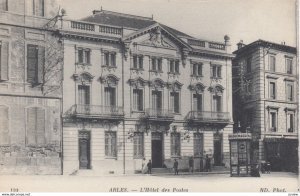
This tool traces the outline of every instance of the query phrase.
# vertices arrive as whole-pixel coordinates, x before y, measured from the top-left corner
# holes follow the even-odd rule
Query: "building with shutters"
[[[143,158],[151,160],[154,169],[172,168],[174,159],[179,159],[179,170],[188,170],[188,158],[194,155],[194,165],[196,170],[203,171],[206,154],[212,159],[213,169],[229,167],[229,147],[228,134],[232,133],[232,98],[231,61],[233,56],[230,52],[229,36],[224,36],[224,42],[208,41],[195,38],[170,27],[159,23],[152,18],[119,13],[103,10],[95,10],[92,15],[80,20],[63,20],[59,30],[64,42],[63,124],[63,132],[64,174],[116,174],[140,172]]]
[[[238,43],[238,49],[233,53],[237,55],[233,61],[233,103],[234,101],[233,114],[234,122],[236,122],[234,129],[236,131],[246,131],[251,132],[253,136],[254,162],[263,161],[267,161],[271,163],[272,170],[277,171],[298,171],[298,102],[299,98],[298,91],[298,77],[297,54],[296,48],[282,44],[273,43],[268,41],[258,40],[247,45],[243,44],[242,42]]]
[[[0,92],[0,174],[62,174],[61,159],[62,152],[61,131],[61,82],[62,50],[58,38],[53,35],[53,31],[45,26],[56,15],[58,8],[55,4],[55,0],[34,0],[30,1],[24,0],[0,0]]]

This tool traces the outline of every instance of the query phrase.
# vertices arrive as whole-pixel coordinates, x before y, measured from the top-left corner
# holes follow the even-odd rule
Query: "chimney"
[[[237,44],[238,50],[245,46],[245,43],[244,45],[243,40],[239,40],[241,41]]]
[[[97,14],[103,11],[102,7],[102,5],[100,10],[94,10],[92,11],[93,15]]]

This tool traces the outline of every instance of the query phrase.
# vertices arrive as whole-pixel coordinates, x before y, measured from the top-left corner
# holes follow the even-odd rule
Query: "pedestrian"
[[[205,163],[206,172],[212,171],[211,170],[211,159],[207,153],[206,158],[206,165]]]
[[[194,160],[192,155],[189,160],[189,172],[193,173],[194,165]]]
[[[173,169],[174,168],[175,175],[178,175],[178,162],[176,158],[174,161]]]
[[[148,171],[146,172],[149,174],[151,174],[152,166],[151,160],[149,160],[149,162],[147,164]]]
[[[142,164],[141,173],[144,173],[145,165],[145,160],[147,159],[143,158],[142,160]]]

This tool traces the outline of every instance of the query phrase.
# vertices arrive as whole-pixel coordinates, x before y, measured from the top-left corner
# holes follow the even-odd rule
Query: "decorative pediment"
[[[135,88],[141,88],[145,86],[147,82],[147,81],[140,77],[134,79],[130,79],[128,80],[129,84]]]
[[[108,86],[117,86],[118,84],[119,78],[114,75],[110,74],[109,75],[103,76],[100,77],[100,82]]]
[[[73,74],[73,77],[74,81],[79,82],[84,84],[89,83],[91,83],[94,77],[94,76],[87,72],[83,72],[79,74]]]
[[[170,90],[175,91],[179,91],[183,85],[183,84],[179,82],[177,80],[171,83],[167,83],[167,86]]]
[[[155,79],[151,81],[149,81],[149,86],[155,89],[161,89],[165,87],[166,83],[162,80],[158,78],[156,79]]]
[[[189,85],[189,89],[196,92],[196,93],[200,93],[204,91],[205,87],[202,83],[199,82],[199,83]]]
[[[132,40],[148,33],[150,34],[150,39],[151,43],[156,45],[157,46],[161,45],[163,46],[167,46],[167,42],[166,44],[164,37],[162,35],[168,36],[167,37],[171,40],[172,40],[182,47],[180,48],[185,48],[189,50],[193,50],[192,49],[189,45],[172,33],[167,30],[158,23],[156,23],[154,24],[149,26],[138,31],[132,33],[122,39],[122,40],[124,43]]]
[[[222,94],[224,89],[224,87],[222,85],[218,84],[215,85],[208,88],[208,89],[211,93],[216,94]]]
[[[153,30],[149,32],[149,37],[147,37],[147,39],[139,43],[138,44],[150,46],[155,47],[159,47],[166,48],[175,49],[175,48],[172,44],[168,42],[166,38],[162,33],[161,29],[159,26],[153,29]]]

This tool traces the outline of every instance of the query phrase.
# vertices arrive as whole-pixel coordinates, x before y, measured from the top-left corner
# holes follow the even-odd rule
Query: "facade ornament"
[[[134,79],[129,79],[129,81],[128,81],[130,85],[134,87],[135,88],[142,88],[146,85],[147,81],[139,77]]]
[[[182,51],[182,61],[184,68],[187,63],[187,59],[189,51],[188,50],[184,48]]]
[[[168,89],[174,91],[178,91],[182,89],[180,88],[184,85],[183,84],[177,81],[173,81],[175,82],[170,83],[172,82],[167,83],[166,85]]]
[[[212,86],[207,89],[213,94],[220,95],[223,93],[224,88],[220,85],[214,85],[216,86]]]
[[[94,77],[94,76],[87,72],[84,72],[80,74],[75,73],[74,75],[73,73],[73,78],[75,82],[82,83],[83,85],[86,84],[91,83]]]
[[[125,41],[123,42],[124,46],[123,44],[124,56],[125,60],[127,60],[129,56],[130,48],[130,46],[131,42],[129,41]]]
[[[191,91],[195,91],[196,93],[200,93],[204,91],[205,87],[202,83],[198,82],[200,83],[192,84],[190,85],[189,88]]]
[[[101,83],[102,83],[108,86],[108,87],[117,86],[118,84],[119,78],[113,75],[108,75],[106,76],[102,76],[99,78]]]
[[[149,86],[155,89],[163,89],[165,87],[166,83],[160,79],[154,79],[156,80],[149,81]]]

